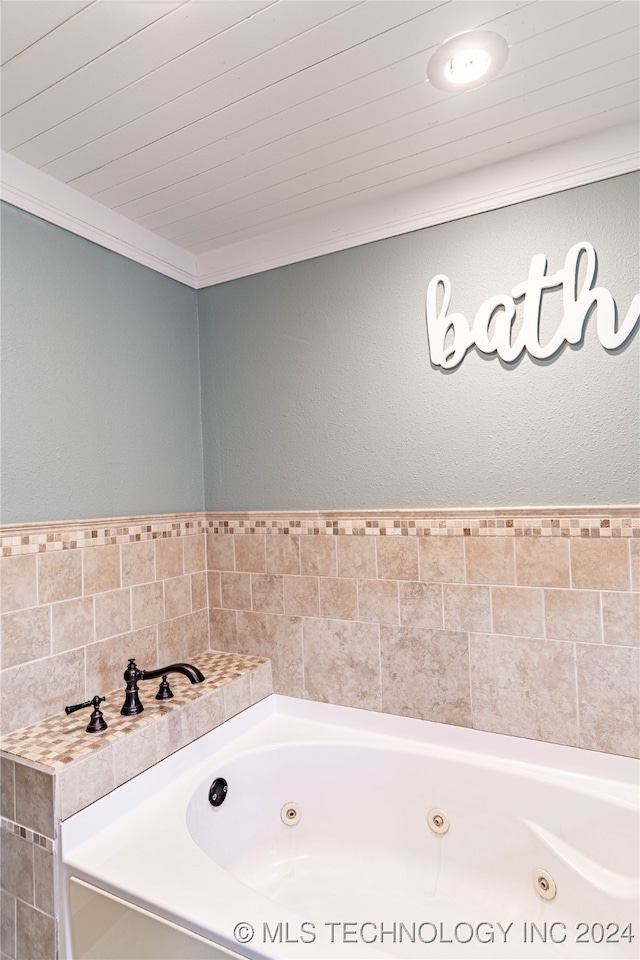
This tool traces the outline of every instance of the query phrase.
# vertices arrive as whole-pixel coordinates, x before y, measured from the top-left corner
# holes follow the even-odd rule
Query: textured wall
[[[202,475],[196,291],[6,204],[2,208],[2,523],[170,512],[202,508]]]
[[[597,340],[593,317],[581,347],[567,347],[551,361],[536,361],[527,356],[509,367],[472,349],[459,368],[445,373],[430,365],[424,310],[425,289],[432,275],[446,273],[453,287],[451,308],[472,317],[486,297],[507,292],[527,276],[532,256],[543,252],[549,259],[548,273],[561,269],[570,246],[583,239],[593,244],[600,260],[597,282],[612,291],[623,317],[638,287],[638,175],[631,174],[199,291],[206,506],[208,510],[448,507],[631,503],[639,501],[639,333],[615,354],[608,354]],[[542,331],[547,340],[562,316],[562,294],[554,291],[543,296]]]

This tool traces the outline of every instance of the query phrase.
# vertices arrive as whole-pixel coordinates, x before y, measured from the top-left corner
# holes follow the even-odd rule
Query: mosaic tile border
[[[65,550],[194,535],[203,533],[205,528],[204,514],[193,514],[105,518],[82,521],[59,521],[47,523],[0,525],[0,537],[2,556],[9,556]]]
[[[54,843],[53,839],[49,838],[13,821],[3,817],[0,820],[0,828],[9,832],[52,853],[54,849]]]
[[[603,538],[610,537],[640,538],[640,506],[596,507],[465,510],[315,511],[214,512],[113,518],[0,526],[2,556],[11,556],[196,535],[206,532],[240,535],[281,535],[294,534],[316,536],[478,536]]]

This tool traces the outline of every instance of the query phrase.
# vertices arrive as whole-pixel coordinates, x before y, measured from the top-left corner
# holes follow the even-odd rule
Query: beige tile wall
[[[76,703],[124,686],[122,676],[130,656],[136,659],[139,667],[148,669],[188,658],[209,648],[205,533],[174,529],[167,523],[164,530],[144,530],[149,539],[130,539],[142,534],[128,532],[119,543],[95,543],[93,538],[71,544],[50,539],[36,546],[37,551],[0,558],[2,726],[3,735],[62,711],[65,705]],[[15,544],[14,549],[31,549],[31,543]]]
[[[638,677],[640,626],[640,532],[637,519],[624,524],[604,517],[583,527],[567,520],[534,520],[515,530],[509,525],[482,527],[467,520],[448,520],[441,528],[358,520],[358,532],[342,520],[329,530],[298,522],[276,528],[275,522],[261,525],[256,515],[246,521],[212,519],[207,541],[211,646],[215,648],[271,657],[275,692],[626,755],[639,756]]]

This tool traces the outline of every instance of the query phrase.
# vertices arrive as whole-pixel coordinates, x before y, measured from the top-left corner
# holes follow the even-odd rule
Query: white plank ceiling
[[[632,0],[219,0],[1,0],[2,150],[192,254],[206,253],[328,212],[364,204],[590,134],[638,119],[640,4]],[[425,80],[426,61],[440,43],[454,34],[476,28],[494,29],[508,40],[511,54],[502,73],[486,86],[454,95],[438,91]]]

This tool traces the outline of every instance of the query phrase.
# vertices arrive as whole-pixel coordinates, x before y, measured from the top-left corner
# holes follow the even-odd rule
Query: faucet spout
[[[186,663],[177,663],[153,670],[140,670],[136,665],[135,660],[131,659],[123,676],[126,681],[125,700],[120,714],[127,716],[134,716],[142,712],[144,708],[140,700],[138,690],[138,681],[163,677],[163,684],[161,685],[162,695],[156,699],[170,699],[173,695],[166,680],[167,673],[180,673],[189,679],[192,684],[204,682],[205,677],[197,667]]]
[[[152,679],[164,676],[169,673],[178,673],[183,675],[189,679],[192,684],[203,682],[205,678],[199,669],[190,664],[184,663],[177,663],[153,670],[142,670],[140,679],[144,680],[148,679]]]

